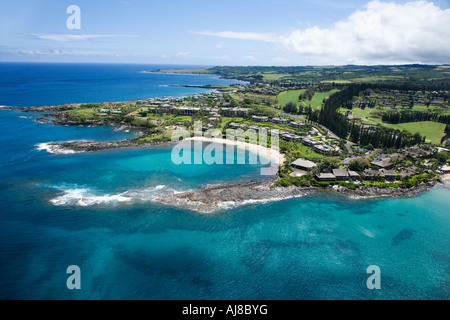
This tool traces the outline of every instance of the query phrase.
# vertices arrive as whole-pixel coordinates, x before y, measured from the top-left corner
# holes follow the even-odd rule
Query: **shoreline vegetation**
[[[279,164],[279,173],[270,181],[256,181],[245,183],[229,183],[181,193],[165,193],[157,201],[205,213],[210,213],[241,205],[281,200],[323,192],[335,192],[346,195],[353,199],[379,197],[410,196],[429,190],[439,182],[450,184],[449,171],[438,171],[448,160],[448,149],[442,148],[449,139],[448,124],[440,147],[425,145],[425,137],[396,129],[386,129],[372,124],[380,118],[394,120],[397,104],[416,111],[400,111],[414,121],[419,121],[424,117],[420,108],[410,101],[424,100],[432,108],[428,117],[445,124],[450,113],[447,92],[441,84],[440,91],[419,91],[420,84],[428,89],[439,84],[431,80],[416,79],[418,84],[404,86],[411,89],[404,95],[400,85],[387,84],[359,74],[357,79],[315,80],[308,74],[309,82],[301,82],[301,69],[281,68],[278,73],[264,72],[265,68],[226,68],[216,67],[210,69],[156,70],[151,72],[198,74],[215,74],[224,78],[249,81],[249,85],[238,85],[227,87],[208,85],[174,85],[170,86],[210,89],[212,94],[199,94],[178,98],[157,98],[148,100],[33,107],[3,107],[14,111],[43,113],[36,121],[55,125],[112,126],[119,130],[135,130],[137,137],[129,140],[103,142],[83,140],[41,143],[37,149],[57,154],[92,152],[114,149],[139,148],[174,145],[179,142],[171,142],[171,134],[178,129],[193,131],[194,120],[206,123],[202,130],[217,129],[224,133],[228,128],[276,131],[280,134],[280,150],[232,140],[194,136],[185,140],[224,144],[246,149]],[[419,70],[422,78],[425,71],[436,77],[435,69]],[[385,81],[394,81],[382,67],[380,73],[386,75]],[[364,78],[369,83],[352,85]],[[313,163],[312,168],[301,168],[304,164]],[[388,108],[388,113],[371,112]],[[336,125],[347,123],[348,130]],[[416,73],[410,70],[410,79]],[[363,114],[360,110],[372,110]],[[319,68],[318,72],[329,72]],[[344,177],[352,173],[353,178]]]

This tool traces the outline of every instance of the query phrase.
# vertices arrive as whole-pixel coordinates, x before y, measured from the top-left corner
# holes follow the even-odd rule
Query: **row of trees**
[[[450,124],[450,115],[440,115],[437,113],[424,112],[420,111],[413,112],[406,112],[402,113],[396,112],[389,112],[382,116],[382,121],[388,123],[394,124],[412,122],[427,121],[431,121],[438,122],[446,124]]]
[[[355,123],[351,123],[349,131],[349,139],[353,142],[366,146],[371,145],[376,148],[400,148],[406,146],[410,146],[426,142],[425,141],[425,137],[423,137],[418,133],[412,135],[405,132],[398,132],[397,130],[378,127],[367,127]]]
[[[352,101],[354,96],[358,96],[360,92],[378,85],[370,84],[352,84],[345,89],[330,96],[326,101],[320,112],[311,110],[308,114],[308,119],[323,125],[342,138],[348,138],[352,141],[364,145],[372,145],[376,148],[383,147],[387,148],[394,147],[399,148],[407,146],[411,146],[425,141],[425,137],[422,137],[418,132],[414,135],[408,134],[397,130],[380,127],[376,127],[360,125],[350,121],[343,115],[337,111],[341,106],[345,106],[350,101]]]

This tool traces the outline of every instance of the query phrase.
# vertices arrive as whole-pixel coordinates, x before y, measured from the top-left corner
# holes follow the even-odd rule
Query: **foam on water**
[[[116,194],[100,194],[100,192],[96,192],[89,188],[67,187],[52,187],[65,193],[50,200],[50,203],[56,206],[80,206],[85,207],[89,206],[110,204],[110,205],[126,203],[130,203],[134,201],[155,201],[157,197],[155,194],[161,190],[165,189],[165,185],[160,185],[153,188],[149,188],[135,191],[128,191]]]
[[[55,154],[73,154],[77,153],[76,151],[69,149],[65,149],[58,146],[54,144],[50,143],[41,143],[36,145],[36,150],[43,151],[47,151],[48,153]]]

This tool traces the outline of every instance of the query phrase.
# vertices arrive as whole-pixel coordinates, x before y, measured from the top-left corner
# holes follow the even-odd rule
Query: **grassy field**
[[[339,91],[335,89],[327,92],[319,92],[315,93],[312,99],[302,102],[298,100],[299,95],[305,92],[304,88],[303,90],[294,90],[283,92],[278,95],[278,103],[283,106],[289,102],[294,102],[298,107],[301,103],[305,106],[311,105],[312,109],[317,109],[321,107],[323,100],[333,94]]]
[[[402,79],[405,77],[401,76],[370,76],[366,77],[356,78],[350,79],[350,81],[355,82],[373,82],[387,80],[395,80]]]
[[[445,124],[434,122],[429,121],[421,122],[416,122],[396,124],[390,124],[382,122],[381,117],[383,113],[392,110],[390,109],[382,109],[384,110],[366,108],[363,110],[355,107],[352,111],[352,115],[361,118],[362,123],[375,125],[380,124],[386,127],[402,130],[407,130],[413,134],[419,132],[422,136],[426,136],[426,140],[434,144],[439,144],[443,136],[444,136]],[[417,111],[421,109],[420,105],[417,109]],[[416,108],[411,109],[416,111]],[[341,111],[344,112],[345,108]]]
[[[262,73],[264,81],[278,81],[284,78],[284,77],[288,77],[291,75],[287,74],[269,73]]]
[[[305,101],[305,102],[307,105],[311,104],[311,106],[313,109],[317,109],[321,106],[324,99],[339,91],[335,89],[327,92],[318,92],[314,94],[313,98],[309,101]]]
[[[68,112],[72,117],[76,118],[89,120],[98,118],[98,115],[94,108],[80,108],[78,109],[71,110]]]
[[[281,105],[285,105],[289,102],[291,102],[296,103],[297,107],[300,103],[299,99],[299,95],[305,92],[305,90],[303,89],[301,90],[294,90],[283,92],[278,95],[278,103]]]
[[[416,122],[396,124],[389,124],[383,123],[384,126],[395,129],[406,130],[414,134],[414,133],[419,132],[422,136],[426,136],[427,142],[430,142],[434,144],[440,144],[441,139],[445,134],[444,132],[445,128],[445,124],[427,121],[425,122]]]
[[[349,80],[324,80],[326,81],[322,81],[322,83],[329,83],[344,84],[349,84],[353,82]]]

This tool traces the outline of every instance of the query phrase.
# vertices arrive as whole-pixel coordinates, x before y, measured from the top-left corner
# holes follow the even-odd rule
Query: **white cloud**
[[[431,2],[419,1],[401,4],[372,1],[367,4],[364,10],[356,11],[345,20],[337,22],[332,29],[323,29],[316,27],[309,28],[305,30],[297,30],[282,38],[282,43],[295,52],[308,56],[312,55],[338,59],[342,62],[361,63],[393,63],[416,62],[429,63],[450,62],[450,9],[442,10]]]
[[[214,31],[193,31],[189,33],[200,35],[212,36],[216,37],[233,39],[250,40],[263,41],[272,42],[276,42],[281,39],[275,34],[271,33],[265,33],[245,32],[223,31],[216,32]]]
[[[224,48],[224,44],[225,43],[221,42],[217,44],[216,47],[217,49],[221,49]]]
[[[25,35],[39,39],[46,40],[50,40],[59,42],[78,41],[83,41],[92,39],[105,38],[125,37],[130,38],[137,38],[137,35],[119,35],[97,34],[56,34],[34,33],[29,33]]]
[[[177,53],[176,56],[182,57],[183,56],[187,56],[191,53],[188,51],[181,51]]]
[[[287,49],[287,53],[293,53],[297,56],[322,64],[326,63],[335,64],[383,64],[406,63],[450,63],[450,9],[441,9],[430,1],[416,1],[400,4],[389,2],[381,2],[376,0],[368,3],[363,10],[358,10],[345,19],[335,23],[332,28],[321,28],[317,26],[301,30],[296,30],[288,34],[280,35],[269,33],[236,32],[230,31],[217,32],[205,31],[192,33],[225,38],[262,41],[278,43]]]
[[[51,57],[60,56],[104,56],[115,57],[120,55],[112,52],[94,51],[74,50],[52,49],[44,48],[40,48],[38,49],[33,49],[11,50],[0,50],[0,54],[16,55],[27,56],[53,56]]]

